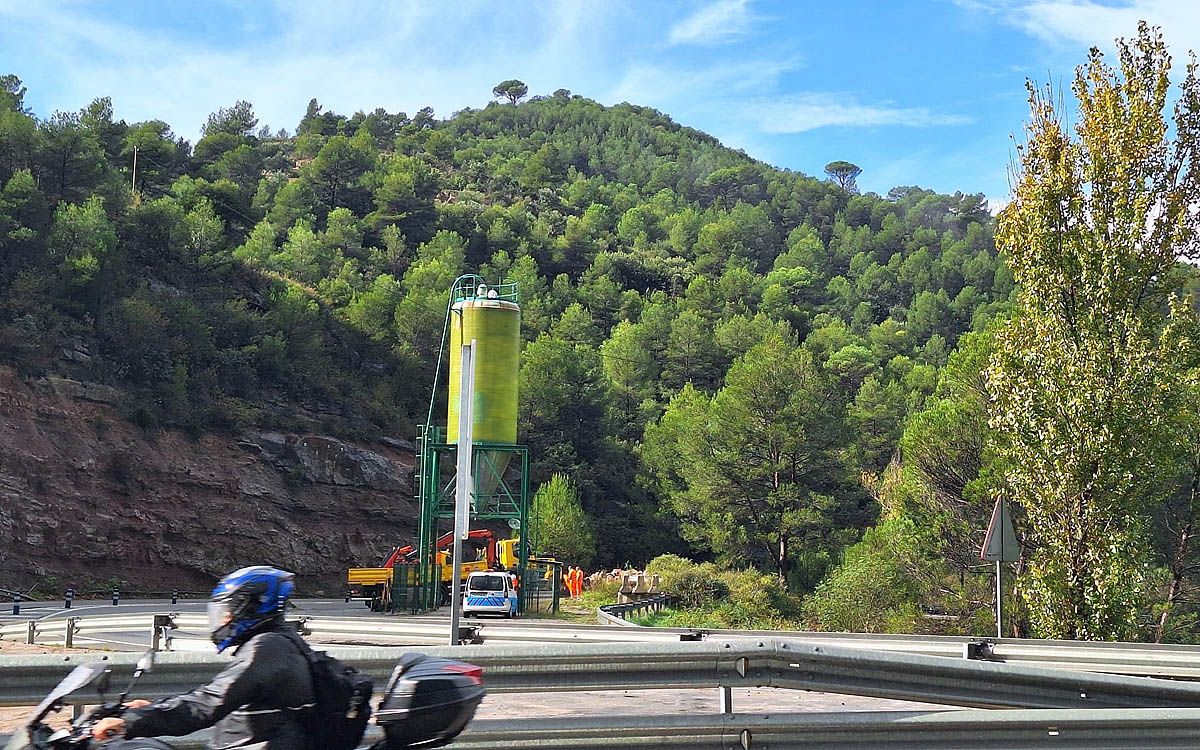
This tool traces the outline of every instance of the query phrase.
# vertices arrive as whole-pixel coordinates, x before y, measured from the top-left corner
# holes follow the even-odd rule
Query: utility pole
[[[133,155],[132,177],[131,192],[136,193],[137,158],[138,154],[138,146],[134,144]]]
[[[476,340],[472,339],[470,343],[462,345],[461,356],[459,421],[457,447],[456,495],[454,525],[454,540],[452,553],[450,645],[458,645],[460,641],[460,623],[462,607],[461,584],[463,541],[469,531],[469,518],[474,486],[472,471],[474,387]]]

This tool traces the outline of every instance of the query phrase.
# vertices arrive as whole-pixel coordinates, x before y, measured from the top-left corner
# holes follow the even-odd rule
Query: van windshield
[[[499,575],[488,575],[486,576],[471,576],[469,583],[469,589],[479,591],[505,591],[505,576]]]

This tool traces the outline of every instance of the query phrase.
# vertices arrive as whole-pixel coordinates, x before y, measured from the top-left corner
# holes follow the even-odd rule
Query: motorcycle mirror
[[[146,672],[151,670],[154,658],[154,651],[149,651],[142,655],[137,662],[132,677],[117,701],[119,703],[124,703],[137,680]]]

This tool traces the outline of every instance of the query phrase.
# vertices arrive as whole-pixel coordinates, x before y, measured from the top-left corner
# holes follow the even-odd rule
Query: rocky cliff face
[[[394,544],[413,541],[417,514],[412,497],[413,446],[396,439],[364,446],[321,435],[262,432],[192,438],[174,431],[148,433],[118,417],[115,405],[123,395],[114,389],[62,378],[22,379],[11,369],[0,367],[0,588],[25,589],[34,584],[85,589],[120,580],[137,591],[208,590],[220,575],[247,564],[273,564],[299,573],[301,591],[339,593],[347,566],[376,564]]]

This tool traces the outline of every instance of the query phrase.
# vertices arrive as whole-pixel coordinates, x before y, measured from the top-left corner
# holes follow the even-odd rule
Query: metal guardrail
[[[491,693],[597,690],[769,687],[850,694],[966,706],[1037,710],[791,714],[737,714],[570,717],[475,721],[457,745],[466,750],[545,747],[590,748],[859,748],[874,744],[893,748],[1032,747],[1079,748],[1179,748],[1196,746],[1200,728],[1200,684],[1044,669],[982,661],[861,650],[777,638],[703,642],[462,646],[419,649],[435,655],[464,659],[484,666],[487,688]],[[97,654],[0,656],[0,705],[30,705],[38,701],[75,664],[97,660]],[[229,661],[226,657],[192,653],[163,653],[137,686],[140,697],[174,695],[204,682]],[[330,648],[329,652],[382,681],[405,649]],[[132,670],[137,654],[105,654],[117,677]],[[184,750],[203,739],[195,737],[171,743]],[[97,703],[98,694],[74,696],[82,703]]]
[[[918,748],[925,750],[961,750],[965,748],[1055,748],[1059,750],[1092,750],[1106,748],[1172,749],[1194,747],[1200,732],[1200,709],[1113,709],[1085,711],[1040,710],[921,712],[860,712],[766,715],[703,715],[576,718],[570,721],[543,719],[474,722],[453,747],[465,750],[500,750],[541,747],[606,750],[615,747],[648,750],[652,748],[747,750],[763,747],[778,750],[797,748],[829,750],[860,750],[865,747]]]
[[[788,639],[794,641],[884,652],[974,659],[1046,668],[1200,680],[1200,646],[1012,639],[989,640],[969,637],[800,632],[672,629],[639,627],[614,617],[628,628],[540,621],[469,622],[471,641],[487,643],[561,643],[672,642],[698,640]],[[112,642],[105,634],[144,630],[151,634],[150,642],[168,650],[190,640],[192,647],[207,647],[207,620],[200,614],[151,615],[147,614],[64,617],[59,613],[53,618],[0,625],[0,639],[60,645],[86,645]],[[449,624],[443,620],[404,618],[346,618],[302,617],[297,621],[307,636],[317,641],[385,645],[437,645],[445,642]]]
[[[659,594],[654,596],[629,603],[604,605],[598,608],[597,613],[599,624],[603,625],[629,627],[637,625],[628,621],[628,616],[661,610],[669,605],[670,597],[665,594]]]
[[[1200,709],[1103,709],[1075,711],[1037,709],[1004,711],[882,712],[586,717],[474,721],[452,746],[461,750],[531,750],[535,748],[569,748],[573,750],[649,750],[665,747],[681,750],[792,750],[860,750],[865,747],[947,750],[969,748],[1053,748],[1057,750],[1094,750],[1098,748],[1138,748],[1142,750],[1176,750],[1194,747],[1200,732]],[[209,747],[207,731],[184,738],[168,738],[177,750],[198,750]],[[377,741],[383,734],[372,725],[363,744]]]
[[[424,652],[468,660],[485,667],[490,692],[525,692],[729,687],[770,687],[847,694],[971,707],[1012,708],[1200,707],[1200,684],[1185,682],[1035,668],[1008,664],[840,648],[781,639],[714,642],[510,645],[421,648]],[[44,696],[71,665],[97,660],[97,654],[0,656],[0,705],[31,705]],[[139,682],[139,693],[150,697],[176,694],[206,681],[229,660],[209,653],[159,653],[153,670]],[[406,649],[342,647],[328,651],[382,681]],[[115,653],[104,656],[118,675],[136,661],[136,653]],[[98,702],[98,695],[78,695],[82,703]]]

